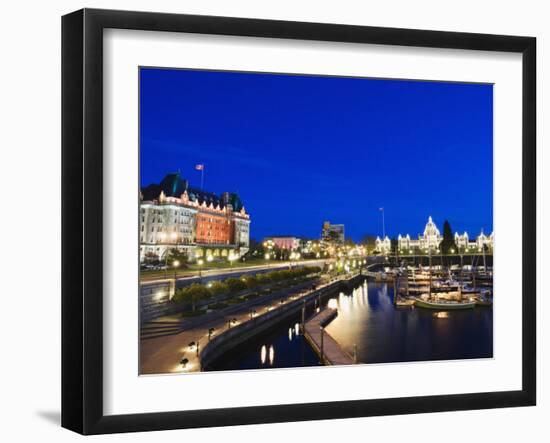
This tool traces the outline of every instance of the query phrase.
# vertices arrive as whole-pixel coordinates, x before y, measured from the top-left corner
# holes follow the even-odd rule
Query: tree
[[[229,278],[224,281],[227,285],[228,286],[230,291],[234,293],[244,290],[247,287],[245,281],[242,280],[244,279],[236,278]]]
[[[456,251],[457,249],[454,239],[452,230],[449,222],[446,219],[443,226],[443,238],[440,246],[442,254],[449,254],[452,250]]]
[[[145,254],[145,259],[144,261],[148,263],[157,262],[158,262],[159,259],[158,255],[153,252],[150,252],[150,251]]]
[[[251,289],[252,289],[258,286],[259,283],[257,278],[254,276],[247,276],[245,279],[245,283],[248,288]]]
[[[217,295],[224,294],[229,292],[229,287],[225,282],[221,281],[214,281],[209,289],[210,289],[210,291],[213,295]]]
[[[371,251],[375,249],[376,243],[376,236],[375,236],[371,234],[365,234],[362,238],[360,243],[365,246],[366,246],[369,251]]]
[[[167,264],[171,267],[175,260],[179,262],[179,266],[180,268],[185,267],[188,261],[188,256],[186,252],[184,251],[179,250],[175,248],[173,248],[168,251],[167,252],[168,256],[167,257]]]
[[[195,310],[197,302],[204,299],[210,298],[211,294],[209,290],[203,285],[196,283],[194,283],[191,285],[177,290],[174,296],[173,300],[178,303],[191,303],[193,313]]]

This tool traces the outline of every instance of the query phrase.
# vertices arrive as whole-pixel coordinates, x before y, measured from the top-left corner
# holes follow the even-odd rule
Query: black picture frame
[[[536,404],[536,77],[536,38],[525,37],[386,28],[204,16],[84,9],[62,17],[62,426],[83,434],[95,434],[340,418],[525,406]],[[107,416],[103,412],[102,274],[103,254],[102,200],[103,186],[103,77],[103,30],[108,28],[310,40],[509,52],[522,54],[523,74],[522,121],[523,195],[522,303],[522,390],[511,391],[297,404],[291,404]]]

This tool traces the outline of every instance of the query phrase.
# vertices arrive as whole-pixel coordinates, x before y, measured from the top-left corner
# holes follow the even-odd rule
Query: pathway
[[[209,342],[209,330],[213,329],[211,336],[217,335],[237,325],[248,321],[296,300],[306,297],[315,291],[311,289],[291,289],[283,296],[279,295],[275,299],[269,296],[265,299],[260,299],[257,305],[233,312],[229,315],[221,316],[212,320],[183,331],[175,335],[161,336],[140,341],[140,375],[168,373],[196,372],[201,370],[200,363],[200,350]],[[342,279],[338,278],[323,281],[317,284],[315,292]],[[183,358],[187,360],[185,366],[180,363]]]
[[[337,315],[337,310],[332,308],[326,308],[306,322],[305,327],[305,337],[315,351],[322,359],[322,363],[328,365],[347,365],[354,364],[354,360],[348,353],[343,350],[335,339],[331,335],[324,331],[324,327]],[[322,353],[321,350],[321,341],[322,343]],[[323,335],[322,340],[320,335]]]

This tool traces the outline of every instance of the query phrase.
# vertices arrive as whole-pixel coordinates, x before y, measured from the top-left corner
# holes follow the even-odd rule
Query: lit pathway
[[[222,333],[230,327],[249,321],[251,317],[251,309],[256,311],[255,318],[286,304],[309,295],[314,291],[304,289],[293,292],[291,287],[286,294],[264,301],[259,300],[257,305],[247,307],[240,311],[234,312],[229,315],[214,319],[209,322],[188,330],[183,331],[175,335],[140,340],[140,375],[153,374],[194,372],[201,370],[199,355],[200,351],[208,342],[208,332],[210,328],[215,328],[212,336]],[[336,282],[339,278],[316,283],[316,291]],[[183,357],[188,360],[184,369],[180,362]],[[192,342],[199,343],[199,349],[195,346],[189,347]],[[282,304],[280,298],[285,298]]]
[[[234,274],[241,274],[253,271],[262,271],[288,269],[297,266],[324,266],[324,264],[333,261],[330,259],[320,259],[316,260],[293,261],[273,262],[267,264],[247,266],[242,266],[233,268],[205,269],[200,272],[202,277],[223,276],[228,276]],[[141,285],[155,284],[174,280],[173,275],[173,269],[168,272],[169,277],[165,278],[148,279],[147,277],[141,279]],[[190,281],[199,279],[199,269],[193,270],[191,275],[179,276],[177,280],[182,281],[188,280]]]
[[[321,333],[323,334],[323,350],[322,354],[323,356],[322,363],[329,365],[349,365],[354,363],[354,359],[340,347],[336,340],[325,331],[321,332],[321,328],[326,326],[337,314],[337,310],[332,308],[326,308],[306,322],[305,327],[305,337],[312,346],[317,354],[321,357]]]

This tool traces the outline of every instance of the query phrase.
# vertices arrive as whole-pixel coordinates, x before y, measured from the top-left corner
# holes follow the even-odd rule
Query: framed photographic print
[[[63,187],[62,426],[84,434],[92,434],[535,405],[536,397],[536,307],[535,38],[231,18],[84,9],[62,17]]]

